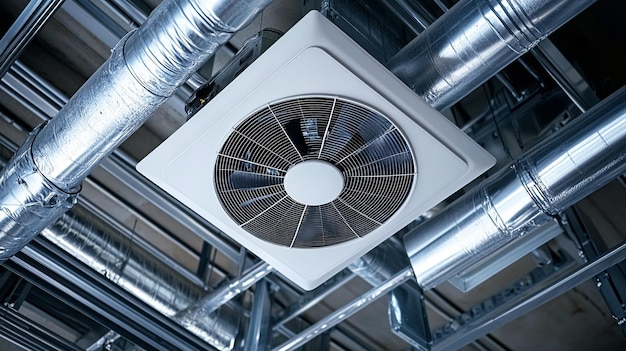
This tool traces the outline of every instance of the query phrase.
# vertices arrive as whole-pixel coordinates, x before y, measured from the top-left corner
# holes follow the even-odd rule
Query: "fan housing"
[[[305,289],[314,288],[492,166],[495,160],[441,114],[433,109],[318,12],[311,12],[306,16],[181,128],[137,165],[139,171],[242,245],[273,266],[279,272]]]

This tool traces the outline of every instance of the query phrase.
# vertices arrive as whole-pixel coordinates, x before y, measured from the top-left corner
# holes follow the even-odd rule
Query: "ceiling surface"
[[[626,38],[622,35],[626,4],[618,0],[599,0],[550,36],[542,48],[553,60],[545,60],[536,50],[526,54],[443,113],[497,158],[498,163],[486,176],[490,175],[582,113],[554,75],[554,71],[566,72],[566,82],[578,79],[577,90],[592,104],[605,98],[626,83]],[[139,26],[159,0],[66,0],[36,35],[5,76],[0,91],[0,134],[3,138],[2,155],[6,160],[27,137],[27,133],[45,120],[52,117],[107,58],[113,45],[127,32]],[[211,225],[162,206],[141,183],[114,168],[121,163],[107,161],[84,182],[79,202],[97,218],[104,218],[127,236],[129,244],[146,247],[181,276],[198,285],[198,290],[208,295],[257,263],[257,259]],[[94,350],[151,349],[137,337],[128,337],[123,316],[114,316],[106,310],[116,308],[112,305],[95,308],[97,300],[113,295],[140,310],[164,331],[170,323],[157,321],[170,319],[132,297],[133,291],[105,294],[94,288],[94,296],[85,299],[90,288],[85,287],[82,294],[72,295],[71,287],[82,284],[56,274],[44,279],[18,267],[21,261],[46,273],[46,262],[22,258],[2,268],[0,295],[4,303],[0,317],[0,350],[52,349],[30,345],[10,331],[37,325],[65,347]],[[463,350],[626,350],[626,339],[593,278],[569,290],[554,299],[466,345]],[[521,295],[557,281],[586,262],[577,242],[557,225],[557,236],[510,264],[500,264],[496,274],[465,293],[448,281],[425,293],[428,322],[434,335],[446,324],[448,329],[483,302],[498,294]],[[248,38],[266,27],[285,32],[303,16],[306,7],[324,6],[326,2],[275,0],[247,27],[238,33],[184,86],[135,133],[123,143],[114,157],[131,166],[129,171],[139,177],[132,167],[186,121],[184,105],[194,90],[225,66]],[[269,274],[272,323],[285,307],[320,295],[319,301],[273,332],[269,344],[275,347],[373,288],[371,284],[357,274],[347,270],[331,284],[323,285],[324,291],[305,292],[278,274]],[[308,350],[411,350],[414,346],[392,331],[388,315],[389,300],[385,295],[328,331],[329,338],[320,337],[304,346]],[[588,231],[597,234],[608,249],[622,243],[626,237],[626,182],[619,178],[578,203],[574,209]],[[454,1],[434,0],[389,1],[359,0],[351,4],[373,11],[382,8],[397,15],[409,7],[426,18],[439,18]],[[246,325],[254,307],[257,287],[244,292],[233,303],[240,325],[236,343],[245,338]],[[4,0],[0,5],[0,32],[4,34],[29,2],[25,0]],[[68,254],[41,239],[32,245],[65,262],[77,272],[86,272],[75,251]],[[382,29],[405,45],[418,34],[410,28],[406,13]],[[539,269],[543,277],[517,290],[511,288]],[[415,214],[416,223],[429,218],[452,201],[460,192],[427,214]],[[81,281],[107,285],[87,272]],[[94,274],[115,280],[106,270]],[[390,47],[381,60],[396,53]],[[478,184],[482,178],[466,187],[465,192]],[[390,239],[397,244],[402,232]],[[613,287],[626,293],[626,285]],[[353,14],[354,29],[360,20]],[[217,236],[219,245],[207,238]],[[380,259],[394,261],[394,256]]]

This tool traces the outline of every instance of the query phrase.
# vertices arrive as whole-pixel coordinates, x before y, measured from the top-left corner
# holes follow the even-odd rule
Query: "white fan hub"
[[[344,187],[344,179],[342,174],[338,168],[328,162],[320,160],[308,160],[297,164],[290,168],[286,174],[284,182],[285,189],[288,195],[296,201],[302,204],[312,206],[316,206],[328,203],[336,199]]]

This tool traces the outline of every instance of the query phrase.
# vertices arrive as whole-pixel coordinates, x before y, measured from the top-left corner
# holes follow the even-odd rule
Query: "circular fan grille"
[[[416,176],[414,159],[407,142],[393,123],[379,113],[358,103],[335,97],[301,97],[269,104],[247,117],[228,137],[219,153],[215,169],[216,188],[219,200],[226,211],[243,229],[263,240],[285,246],[302,248],[327,246],[358,238],[368,234],[389,219],[406,200]],[[337,198],[325,204],[314,206],[302,204],[291,198],[285,189],[284,178],[290,167],[307,160],[322,160],[335,166],[344,176],[344,186]]]

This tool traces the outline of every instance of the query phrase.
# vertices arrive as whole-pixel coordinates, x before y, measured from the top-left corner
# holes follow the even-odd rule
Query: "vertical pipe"
[[[249,325],[245,340],[244,351],[263,351],[268,349],[271,332],[271,327],[269,322],[271,309],[271,302],[269,288],[269,284],[267,280],[263,279],[257,283],[254,294],[254,299],[252,307]]]

